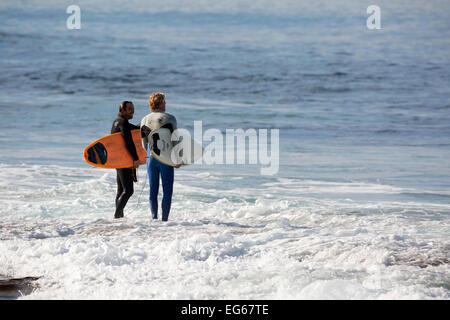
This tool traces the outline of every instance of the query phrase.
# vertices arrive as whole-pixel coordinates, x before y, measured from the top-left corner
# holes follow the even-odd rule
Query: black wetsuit
[[[123,211],[129,199],[134,192],[133,181],[136,181],[136,169],[132,168],[124,168],[122,169],[116,169],[117,173],[117,186],[116,205],[115,218],[123,218]],[[121,132],[126,144],[128,150],[132,156],[134,160],[138,160],[139,158],[137,154],[135,145],[132,139],[131,130],[140,129],[140,127],[129,123],[127,119],[123,118],[119,113],[117,117],[114,121],[111,130],[111,134]]]

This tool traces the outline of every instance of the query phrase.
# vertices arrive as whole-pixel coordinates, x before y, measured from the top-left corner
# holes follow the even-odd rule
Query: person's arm
[[[140,126],[136,126],[136,125],[130,123],[131,130],[140,129]]]
[[[145,161],[142,161],[138,159],[137,161],[135,158],[134,163],[134,168],[138,168],[139,166],[140,165],[145,163]],[[131,130],[140,130],[140,126],[135,125],[130,123]],[[137,181],[137,175],[134,180],[136,183]],[[135,146],[134,141],[133,139],[133,144],[136,149],[136,144]]]
[[[134,142],[132,138],[132,135],[130,129],[125,123],[125,121],[122,121],[119,123],[119,127],[122,135],[125,141],[126,146],[131,155],[135,161],[139,160]]]

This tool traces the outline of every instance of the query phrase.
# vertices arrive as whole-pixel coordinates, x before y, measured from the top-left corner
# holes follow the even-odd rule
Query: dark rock
[[[11,278],[0,276],[0,299],[15,299],[21,296],[30,294],[33,290],[39,287],[38,284],[32,283],[41,277],[33,277],[15,278]]]

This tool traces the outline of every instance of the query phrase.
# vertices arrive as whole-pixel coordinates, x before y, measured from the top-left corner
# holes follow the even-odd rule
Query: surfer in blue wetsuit
[[[128,120],[133,119],[134,110],[134,106],[132,102],[128,101],[123,101],[120,105],[118,114],[112,125],[111,134],[121,132],[128,150],[134,159],[133,168],[116,169],[117,173],[117,181],[116,208],[114,218],[123,218],[123,211],[129,199],[134,192],[133,182],[137,182],[136,169],[140,164],[135,145],[132,139],[131,130],[141,128],[128,122]]]
[[[140,128],[143,146],[148,153],[149,157],[147,161],[147,167],[150,186],[150,194],[149,198],[150,208],[153,219],[158,219],[158,202],[159,180],[161,176],[163,190],[162,209],[162,221],[167,221],[170,211],[173,189],[174,177],[174,167],[162,163],[155,158],[151,156],[151,148],[154,147],[153,143],[149,143],[149,137],[152,131],[162,128],[167,128],[172,132],[177,129],[177,125],[176,118],[172,115],[165,112],[166,108],[165,95],[159,92],[151,95],[148,102],[151,113],[146,116],[142,119]],[[175,167],[179,169],[180,165]]]

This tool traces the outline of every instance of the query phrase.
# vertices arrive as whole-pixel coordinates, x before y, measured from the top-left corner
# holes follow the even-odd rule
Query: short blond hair
[[[159,106],[165,102],[165,94],[161,92],[156,92],[158,93],[154,93],[149,97],[148,102],[149,107],[152,112],[159,110]]]

